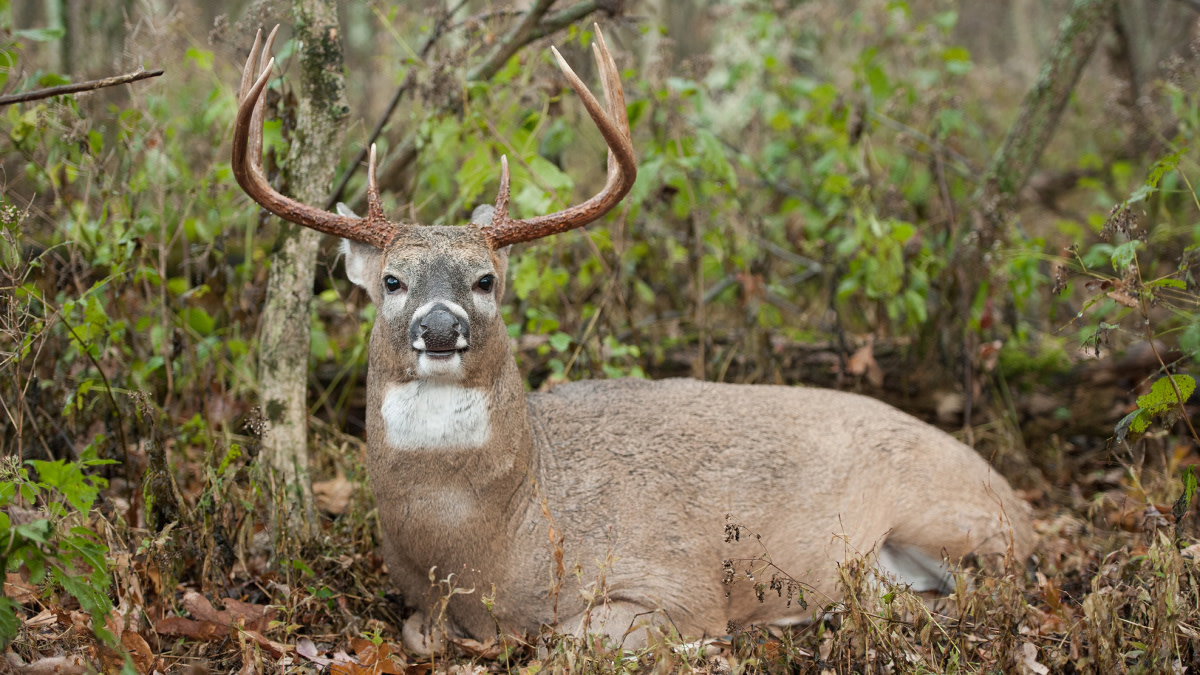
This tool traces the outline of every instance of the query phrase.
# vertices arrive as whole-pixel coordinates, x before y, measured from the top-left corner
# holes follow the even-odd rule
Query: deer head
[[[461,227],[427,227],[389,220],[384,213],[376,181],[376,152],[373,144],[368,157],[366,217],[359,217],[345,210],[333,214],[298,202],[274,190],[266,180],[262,166],[263,93],[275,62],[270,53],[278,26],[262,45],[259,32],[243,72],[233,139],[233,173],[249,197],[285,220],[343,238],[348,278],[366,290],[379,309],[381,319],[392,328],[388,335],[394,340],[405,339],[410,348],[386,350],[389,360],[397,359],[396,369],[414,377],[466,381],[478,370],[471,365],[495,350],[482,349],[485,341],[506,339],[499,313],[509,246],[584,226],[607,213],[629,192],[637,174],[622,88],[615,62],[598,28],[593,48],[603,85],[605,107],[601,105],[553,46],[555,59],[609,145],[606,185],[592,198],[558,212],[526,219],[514,219],[507,214],[510,191],[507,158],[501,156],[499,188],[494,207],[479,209],[471,222]],[[490,324],[484,327],[471,320],[472,315],[484,318]]]

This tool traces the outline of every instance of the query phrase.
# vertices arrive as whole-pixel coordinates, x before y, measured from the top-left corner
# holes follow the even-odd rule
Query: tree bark
[[[263,451],[272,475],[276,542],[290,537],[305,543],[319,532],[312,493],[307,442],[307,380],[311,338],[312,291],[320,233],[285,222],[281,230],[280,242],[271,262],[266,301],[261,323],[259,373],[260,393],[270,427],[263,440]],[[322,204],[336,172],[336,158],[341,150],[342,120],[348,111],[344,98],[340,36],[335,4],[327,0],[293,0],[294,34],[300,56],[300,91],[297,100],[296,123],[283,173],[290,191],[302,203]]]

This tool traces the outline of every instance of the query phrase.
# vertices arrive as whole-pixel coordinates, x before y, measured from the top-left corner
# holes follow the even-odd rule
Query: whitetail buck
[[[613,209],[634,183],[636,170],[623,93],[615,64],[598,31],[593,47],[603,82],[605,110],[555,50],[553,54],[609,145],[607,183],[595,197],[558,213],[518,221],[508,216],[509,174],[503,157],[496,206],[478,208],[472,222],[458,227],[423,226],[386,220],[376,187],[374,148],[369,156],[367,217],[307,207],[272,190],[261,168],[263,92],[271,70],[270,46],[256,42],[244,71],[233,144],[233,170],[243,189],[262,206],[287,220],[344,238],[347,274],[379,307],[371,338],[366,412],[369,480],[377,501],[386,565],[410,608],[429,611],[432,579],[451,579],[460,592],[439,607],[448,633],[482,639],[501,631],[534,632],[560,617],[567,632],[595,631],[622,639],[638,617],[658,610],[686,635],[723,634],[729,623],[786,624],[812,618],[812,612],[769,595],[761,602],[749,588],[724,587],[722,560],[770,555],[774,566],[805,583],[809,602],[826,603],[837,596],[837,565],[851,556],[874,554],[881,568],[917,589],[946,590],[952,565],[968,554],[1028,556],[1034,540],[1024,504],[977,453],[945,433],[881,402],[850,393],[800,387],[731,385],[685,379],[582,381],[527,395],[501,314],[509,246],[585,225]],[[761,536],[727,544],[723,536],[728,514]],[[405,643],[424,649],[418,613],[405,626]],[[562,568],[554,555],[554,533],[561,534]]]

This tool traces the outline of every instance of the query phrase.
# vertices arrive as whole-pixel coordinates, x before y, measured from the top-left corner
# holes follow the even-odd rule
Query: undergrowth
[[[1200,668],[1194,463],[1200,462],[1191,417],[1200,344],[1195,134],[1200,127],[1192,60],[1149,92],[1178,133],[1144,156],[1118,155],[1108,134],[1126,130],[1081,86],[1078,115],[1061,123],[1072,150],[1046,159],[1050,170],[1078,173],[1068,209],[1027,206],[989,262],[995,287],[972,299],[964,322],[947,301],[960,273],[949,262],[980,172],[1016,103],[986,99],[994,80],[955,39],[959,5],[869,1],[846,13],[822,3],[739,2],[704,8],[708,41],[697,45],[629,16],[613,19],[640,168],[638,184],[613,219],[513,253],[505,315],[530,387],[565,379],[688,374],[726,382],[813,382],[867,391],[952,427],[961,426],[963,396],[985,409],[970,428],[981,451],[1002,461],[1033,506],[1039,543],[1034,560],[962,573],[950,598],[926,599],[879,577],[869,555],[840,569],[843,599],[827,605],[804,595],[803,583],[765,561],[730,563],[730,592],[785,596],[807,606],[813,622],[783,630],[737,625],[707,644],[684,643],[669,630],[643,650],[621,654],[610,643],[559,636],[450,644],[436,663],[452,672],[1168,672]],[[144,5],[131,16],[125,58],[170,65],[168,78],[124,89],[0,108],[0,529],[7,582],[0,603],[0,639],[23,663],[72,655],[106,670],[237,669],[423,672],[429,664],[398,647],[402,612],[387,591],[375,507],[365,485],[362,436],[367,335],[375,312],[330,262],[315,283],[309,399],[322,536],[305,547],[268,530],[270,487],[257,463],[264,418],[255,396],[256,337],[274,228],[237,190],[226,162],[242,34],[226,20],[205,44],[186,10]],[[414,67],[421,84],[380,148],[399,141],[399,126],[419,130],[421,157],[404,184],[388,187],[388,208],[431,224],[458,224],[493,193],[500,153],[510,156],[518,217],[557,209],[603,179],[602,148],[557,80],[542,42],[514,57],[486,88],[454,81],[496,31],[480,20],[461,21],[421,66],[406,41],[430,28],[425,14],[401,7],[353,15],[346,39],[388,66],[348,70],[356,88],[388,90]],[[16,27],[10,3],[0,1],[0,86],[27,89],[64,82],[46,55],[62,36],[53,26]],[[581,24],[553,38],[576,64],[591,35]],[[461,114],[426,116],[447,90],[462,93]],[[271,97],[286,120],[293,93],[276,81]],[[357,110],[348,143],[359,142],[373,121]],[[285,121],[270,120],[267,148],[283,147]],[[978,353],[961,354],[963,324],[982,345]],[[962,370],[985,374],[962,392]]]

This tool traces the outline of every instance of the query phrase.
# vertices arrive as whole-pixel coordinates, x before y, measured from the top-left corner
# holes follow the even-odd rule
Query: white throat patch
[[[390,447],[401,450],[436,450],[454,448],[476,448],[486,443],[490,435],[489,397],[484,391],[443,382],[419,380],[387,387],[383,397],[381,412],[386,431],[386,441]]]

